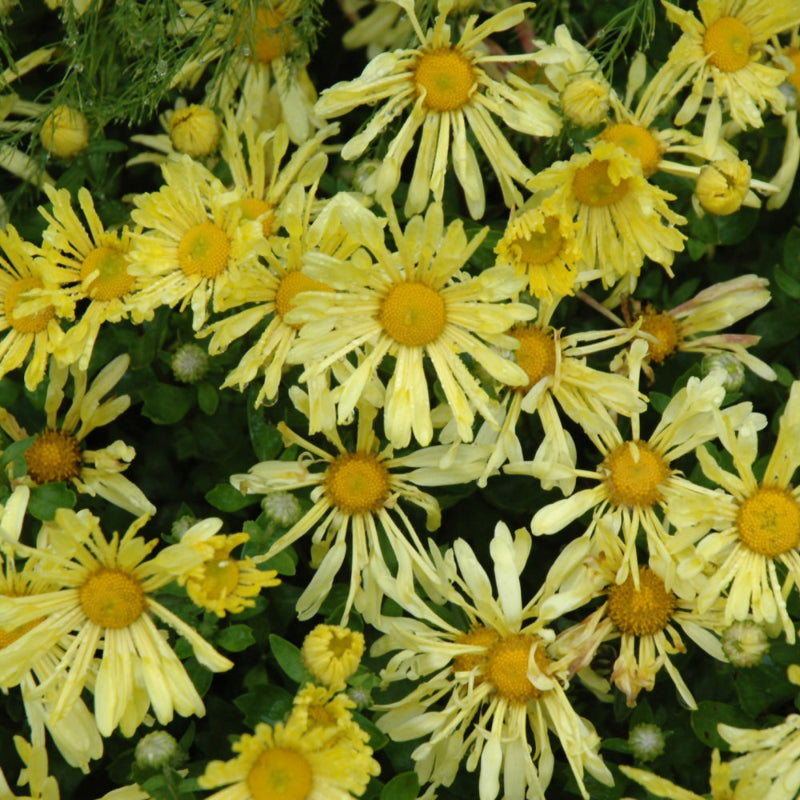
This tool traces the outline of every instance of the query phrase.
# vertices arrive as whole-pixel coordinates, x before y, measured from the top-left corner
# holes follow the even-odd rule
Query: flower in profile
[[[148,313],[160,305],[191,307],[193,314],[193,330],[199,330],[206,320],[210,308],[215,312],[245,302],[249,292],[257,283],[254,266],[263,248],[262,225],[245,217],[241,210],[242,193],[235,189],[228,190],[206,167],[184,155],[180,161],[166,162],[161,166],[165,184],[159,191],[135,196],[131,217],[145,230],[132,234],[128,271],[140,280],[140,287],[131,299],[131,304],[142,313]]]
[[[363,131],[349,140],[342,149],[342,157],[347,160],[359,158],[390,121],[406,113],[404,124],[392,141],[374,177],[378,200],[387,202],[400,182],[401,169],[418,131],[422,131],[405,207],[406,217],[424,211],[431,193],[436,203],[442,200],[452,138],[452,165],[465,196],[470,215],[479,220],[485,212],[485,191],[479,163],[466,132],[470,130],[498,178],[505,205],[520,206],[523,198],[514,183],[524,184],[534,176],[511,146],[493,117],[498,116],[504,125],[529,136],[552,136],[558,132],[561,120],[549,104],[555,97],[549,89],[533,86],[510,72],[503,83],[491,76],[489,67],[499,60],[506,62],[535,60],[536,54],[494,55],[486,46],[486,39],[520,24],[533,3],[517,3],[477,25],[477,17],[469,17],[458,42],[451,44],[451,27],[446,21],[454,0],[440,0],[433,27],[423,32],[412,0],[394,0],[412,24],[419,46],[376,55],[359,78],[339,83],[323,91],[315,108],[323,118],[337,117],[365,104],[378,105]]]
[[[72,205],[69,190],[44,186],[45,191],[52,205],[52,214],[42,206],[38,210],[49,224],[43,234],[45,248],[40,262],[45,280],[52,284],[70,284],[71,297],[79,306],[79,320],[52,344],[53,354],[63,365],[75,363],[83,370],[87,369],[98,333],[104,323],[117,322],[128,317],[132,310],[130,299],[138,283],[128,271],[131,236],[127,226],[118,232],[106,230],[96,211],[91,194],[83,187],[78,190],[78,201],[86,223],[81,220]],[[141,321],[143,316],[137,313],[136,320]]]
[[[524,288],[526,281],[509,266],[488,268],[474,278],[462,271],[488,231],[484,230],[468,241],[460,219],[444,226],[442,205],[430,204],[425,215],[412,218],[403,231],[392,206],[385,207],[396,250],[386,246],[383,220],[350,196],[342,193],[330,202],[331,223],[344,230],[361,249],[350,259],[309,251],[304,262],[303,274],[332,288],[336,293],[309,291],[297,296],[296,307],[285,318],[291,324],[304,323],[290,358],[305,366],[301,381],[322,373],[349,354],[363,349],[364,358],[342,385],[338,408],[338,423],[343,424],[358,403],[370,377],[375,375],[385,355],[396,357],[395,370],[387,385],[384,412],[384,434],[395,447],[405,447],[413,437],[424,446],[433,438],[428,384],[423,361],[430,360],[456,421],[462,442],[473,439],[474,408],[487,419],[494,420],[489,396],[460,357],[467,356],[494,379],[512,386],[527,384],[526,372],[494,348],[514,349],[518,341],[507,334],[508,329],[535,316],[532,306],[508,301]]]
[[[397,742],[427,737],[412,753],[419,782],[429,787],[425,797],[433,796],[439,786],[451,784],[464,757],[468,771],[479,769],[478,787],[481,800],[495,800],[503,785],[504,798],[544,797],[553,769],[554,758],[550,740],[551,732],[559,740],[583,798],[590,797],[582,779],[586,770],[603,784],[613,785],[613,777],[598,753],[600,740],[590,723],[575,712],[565,692],[568,684],[567,659],[553,657],[556,636],[537,615],[534,600],[523,606],[519,577],[530,553],[530,538],[523,529],[513,536],[503,522],[497,524],[490,546],[496,589],[467,542],[459,538],[443,559],[435,547],[430,551],[440,577],[439,591],[452,610],[463,612],[465,628],[450,623],[453,614],[441,615],[410,589],[396,585],[390,575],[384,575],[389,595],[399,602],[408,616],[382,616],[373,624],[386,635],[373,646],[373,656],[397,650],[380,676],[386,684],[413,679],[418,684],[405,697],[377,708],[387,711],[376,724]]]
[[[129,395],[114,396],[102,402],[103,397],[114,388],[127,370],[130,360],[126,353],[115,358],[98,373],[87,390],[88,373],[76,367],[67,368],[51,360],[48,389],[45,400],[46,425],[25,451],[26,473],[25,481],[35,486],[53,482],[70,481],[79,492],[99,497],[136,515],[155,513],[155,508],[136,485],[122,475],[135,456],[135,449],[119,439],[101,450],[87,450],[84,443],[89,434],[119,417],[130,405]],[[64,388],[71,373],[74,386],[71,405],[59,425],[58,414],[64,395]],[[19,440],[28,437],[12,418],[2,419],[0,424],[13,439]]]
[[[206,800],[223,800],[234,797],[244,800],[274,800],[278,798],[301,798],[305,800],[350,800],[363,794],[371,777],[379,773],[380,768],[366,743],[369,737],[352,719],[348,707],[332,704],[311,706],[310,701],[316,698],[304,690],[295,698],[295,704],[286,721],[270,725],[258,723],[253,734],[244,734],[231,746],[236,756],[228,761],[212,760],[197,781],[202,789],[226,787],[209,796]]]
[[[46,590],[22,597],[0,597],[0,625],[33,625],[0,653],[0,684],[13,687],[25,677],[32,662],[49,653],[66,679],[52,695],[52,718],[57,719],[69,713],[87,685],[92,689],[98,731],[108,737],[118,726],[130,737],[150,707],[161,724],[171,721],[173,714],[202,716],[206,710],[193,682],[153,618],[159,618],[189,642],[198,661],[213,672],[230,669],[233,663],[216,652],[195,630],[156,600],[153,594],[175,578],[147,557],[158,540],[147,541],[137,533],[149,518],[140,516],[121,537],[116,533],[108,539],[100,528],[99,519],[86,510],[76,512],[60,507],[51,522],[44,523],[36,549],[15,542],[14,549],[33,563],[41,580],[50,584]],[[93,666],[96,656],[100,659],[95,675]],[[68,646],[60,649],[67,636]]]
[[[44,377],[50,350],[62,333],[59,322],[61,318],[73,319],[74,303],[71,293],[46,282],[42,266],[35,258],[39,253],[38,249],[21,238],[14,227],[10,225],[4,230],[0,230],[0,332],[0,378],[22,365],[32,349],[32,355],[24,374],[25,387],[32,392]],[[46,298],[39,290],[48,290]]]
[[[342,691],[346,686],[346,680],[354,674],[360,663],[364,650],[364,637],[361,633],[342,626],[325,624],[320,624],[305,636],[301,649],[303,662],[309,672],[319,681],[335,691]]]
[[[757,427],[750,423],[736,425],[724,417],[719,420],[719,440],[733,459],[734,473],[720,466],[707,449],[698,447],[697,457],[705,475],[725,491],[708,492],[703,500],[688,497],[669,504],[667,512],[671,521],[695,540],[700,563],[712,568],[698,599],[698,608],[707,608],[725,596],[725,624],[750,617],[756,621],[781,626],[789,642],[795,642],[795,626],[786,608],[786,596],[800,580],[800,486],[792,485],[792,478],[800,462],[800,440],[796,434],[800,420],[800,382],[794,382],[782,417],[776,442],[760,481],[752,469],[757,456]]]
[[[577,243],[584,259],[578,266],[591,270],[599,270],[605,288],[621,282],[621,290],[631,293],[646,257],[663,266],[670,275],[674,254],[683,250],[685,237],[675,226],[687,223],[685,218],[673,211],[668,204],[674,196],[648,182],[643,174],[640,160],[613,142],[600,140],[588,152],[574,154],[569,161],[556,162],[536,175],[527,185],[531,190],[551,190],[550,201],[573,221],[578,232]]]

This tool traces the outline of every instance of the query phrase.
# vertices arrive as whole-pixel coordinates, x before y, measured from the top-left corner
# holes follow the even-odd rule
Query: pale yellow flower
[[[346,686],[346,681],[354,674],[360,663],[365,644],[363,634],[345,627],[336,625],[320,624],[304,637],[301,649],[303,662],[309,672],[319,681],[335,691],[342,691]]]

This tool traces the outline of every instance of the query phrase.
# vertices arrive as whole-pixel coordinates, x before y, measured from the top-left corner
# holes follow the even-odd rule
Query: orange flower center
[[[608,454],[601,465],[601,471],[605,472],[605,484],[611,503],[616,507],[620,506],[645,508],[651,507],[662,498],[661,487],[670,474],[669,465],[642,440],[623,442]]]
[[[263,752],[257,759],[247,775],[246,782],[249,793],[254,800],[306,800],[312,790],[312,768],[304,755],[291,749],[280,747],[273,747]]]
[[[517,362],[527,374],[529,379],[528,385],[520,389],[527,392],[543,378],[554,374],[556,366],[556,345],[551,333],[534,325],[530,326],[517,326],[510,331],[510,335],[517,339],[520,343],[519,348],[513,353]]]
[[[468,633],[463,634],[456,639],[456,643],[461,644],[478,646],[483,648],[482,652],[469,653],[456,656],[453,660],[452,668],[454,672],[468,672],[485,662],[490,648],[497,642],[500,637],[496,630],[483,626],[477,626]]]
[[[101,246],[91,251],[86,257],[81,267],[81,278],[84,282],[88,281],[85,291],[90,298],[100,301],[106,301],[121,297],[127,293],[133,284],[134,279],[127,271],[128,262],[126,256],[118,250],[107,246]]]
[[[536,667],[541,674],[546,674],[550,663],[539,640],[528,634],[518,634],[500,638],[489,650],[484,668],[486,679],[490,682],[501,697],[514,704],[523,704],[541,696],[543,692],[532,684],[528,676],[530,651],[533,645],[538,642],[534,657]]]
[[[790,491],[777,487],[760,487],[755,493],[741,503],[737,515],[737,524],[740,540],[747,548],[756,553],[770,558],[795,549],[800,541],[800,506]]]
[[[633,575],[629,574],[624,583],[613,586],[609,591],[608,615],[620,632],[640,636],[656,634],[667,626],[674,612],[676,605],[676,597],[671,591],[667,591],[663,580],[648,567],[639,567],[639,589],[634,584]]]
[[[648,355],[649,359],[657,363],[662,363],[665,359],[676,351],[682,339],[677,320],[666,312],[657,312],[649,308],[644,314],[640,330],[647,333],[656,338],[658,342],[648,341],[649,347]]]
[[[750,50],[752,43],[752,33],[746,24],[736,17],[724,16],[708,26],[703,37],[703,46],[711,64],[724,72],[732,72],[744,68],[750,61]]]
[[[548,263],[558,256],[561,251],[564,242],[564,238],[560,231],[560,223],[558,217],[550,217],[545,218],[544,232],[532,231],[524,237],[520,236],[513,240],[510,246],[515,253],[518,260],[526,266],[540,266]]]
[[[12,283],[6,291],[4,302],[4,312],[8,324],[21,334],[35,334],[44,330],[55,314],[54,306],[48,306],[33,314],[15,317],[14,312],[20,296],[32,289],[38,289],[43,287],[42,281],[38,277],[31,276],[21,278]]]
[[[102,568],[92,574],[80,588],[79,593],[80,601],[84,612],[90,621],[103,628],[118,629],[128,627],[136,621],[146,609],[145,595],[140,583],[136,578],[121,569],[113,568]]]
[[[428,109],[441,112],[452,111],[460,108],[467,103],[476,85],[475,73],[469,60],[459,51],[451,47],[443,47],[421,56],[417,62],[414,72],[414,78],[419,96],[425,91],[424,105]]]
[[[286,274],[281,280],[275,295],[275,303],[276,311],[283,319],[295,306],[294,298],[300,293],[306,291],[332,291],[328,285],[308,277],[299,270],[295,270]],[[299,329],[303,323],[291,326]]]
[[[658,169],[661,160],[662,146],[652,133],[646,128],[640,125],[626,123],[612,124],[604,130],[600,138],[622,148],[641,163],[643,173],[646,177],[655,173]]]
[[[262,228],[263,235],[267,237],[271,235],[273,231],[273,226],[275,219],[274,209],[271,204],[262,199],[247,197],[241,201],[240,206],[242,213],[242,217],[247,220],[255,221],[260,219]]]
[[[573,194],[579,202],[592,207],[605,207],[621,201],[628,192],[628,178],[623,178],[617,183],[612,182],[608,172],[609,162],[605,160],[596,160],[576,170],[573,180]]]
[[[198,275],[208,279],[212,279],[219,275],[228,265],[231,251],[231,243],[225,231],[211,221],[208,221],[192,226],[182,237],[178,247],[178,262],[183,272],[188,276]]]
[[[27,468],[27,474],[39,485],[52,482],[59,482],[77,478],[80,474],[82,462],[82,453],[76,438],[66,431],[46,430],[38,435],[25,453]]]
[[[256,58],[263,64],[267,65],[279,57],[283,56],[291,49],[293,38],[290,28],[284,23],[285,17],[281,11],[270,9],[265,5],[258,10],[254,27],[250,36],[253,38],[239,37],[236,43],[240,45],[242,41],[253,43]]]
[[[445,303],[439,292],[424,283],[416,281],[410,281],[393,285],[382,302],[379,314],[379,320],[387,334],[399,343],[411,347],[425,346],[435,341],[443,332],[446,322],[446,308]]]
[[[325,487],[330,502],[345,514],[351,515],[376,512],[383,507],[390,492],[390,477],[387,468],[375,455],[364,453],[343,453],[331,463],[327,471]]]

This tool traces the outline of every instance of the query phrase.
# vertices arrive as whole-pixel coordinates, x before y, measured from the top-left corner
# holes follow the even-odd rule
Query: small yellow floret
[[[740,540],[749,550],[769,558],[780,555],[796,548],[800,542],[800,507],[794,496],[783,488],[766,486],[761,487],[752,495],[743,501],[739,507],[737,515],[737,524]]]
[[[634,584],[633,575],[629,575],[623,583],[614,586],[609,590],[608,615],[621,632],[641,636],[656,634],[668,625],[676,608],[676,597],[671,591],[667,591],[663,580],[648,567],[639,567],[639,589]]]

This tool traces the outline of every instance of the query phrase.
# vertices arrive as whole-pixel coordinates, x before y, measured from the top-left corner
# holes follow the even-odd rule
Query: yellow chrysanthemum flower
[[[554,767],[549,732],[558,738],[583,798],[590,797],[582,779],[585,771],[604,784],[613,785],[613,777],[598,753],[600,740],[590,723],[575,712],[566,695],[568,658],[554,659],[551,650],[558,638],[537,616],[533,600],[523,607],[519,577],[530,554],[531,537],[520,529],[513,538],[505,523],[498,523],[490,546],[497,596],[486,571],[465,541],[458,539],[443,560],[437,548],[430,551],[440,577],[438,590],[452,608],[464,612],[468,631],[451,624],[413,592],[398,586],[387,572],[381,579],[408,616],[381,616],[374,625],[386,635],[373,646],[373,656],[397,650],[381,674],[385,683],[410,680],[419,684],[401,699],[378,708],[387,711],[376,724],[397,742],[427,737],[412,753],[420,785],[429,785],[425,797],[434,796],[438,786],[451,784],[464,757],[469,772],[480,766],[478,782],[480,800],[494,800],[503,786],[503,797],[521,800],[525,797],[543,797]]]
[[[648,182],[643,174],[640,161],[613,142],[598,141],[589,152],[576,154],[567,162],[557,162],[539,173],[528,185],[533,190],[551,190],[551,202],[576,223],[578,234],[577,243],[583,255],[583,266],[590,270],[599,270],[605,287],[620,283],[620,290],[630,294],[646,257],[661,264],[670,275],[674,254],[683,250],[685,237],[674,225],[686,224],[686,219],[673,211],[668,203],[674,196]]]
[[[800,439],[796,433],[800,421],[800,382],[794,382],[781,420],[777,439],[760,481],[754,476],[753,465],[757,456],[757,427],[750,422],[739,425],[724,417],[720,419],[719,439],[733,458],[734,472],[722,468],[705,448],[698,448],[697,456],[705,475],[725,491],[708,491],[703,499],[688,497],[669,502],[667,514],[674,525],[697,542],[698,562],[694,568],[712,567],[697,601],[701,609],[709,607],[721,596],[725,596],[725,624],[751,616],[757,621],[781,626],[789,642],[795,642],[795,626],[786,609],[786,595],[800,580],[800,486],[791,482],[800,461]],[[778,565],[785,567],[786,575],[779,578]]]
[[[433,28],[422,31],[413,0],[393,0],[407,15],[419,40],[418,47],[383,53],[373,59],[359,78],[339,83],[323,91],[315,109],[322,118],[338,117],[360,106],[379,104],[364,130],[349,140],[340,153],[345,160],[357,159],[394,118],[406,113],[405,123],[391,142],[374,178],[377,196],[382,202],[389,199],[399,184],[402,166],[418,131],[422,132],[405,207],[406,217],[424,211],[431,193],[438,203],[442,199],[452,139],[452,166],[464,193],[469,211],[474,220],[484,216],[485,194],[479,163],[466,135],[469,128],[498,178],[504,202],[510,207],[522,205],[522,197],[514,183],[524,184],[534,176],[512,148],[493,117],[498,116],[506,126],[529,136],[551,136],[559,132],[560,118],[549,106],[555,95],[545,87],[535,87],[510,72],[503,83],[492,76],[488,68],[497,61],[509,62],[535,60],[537,54],[494,55],[484,45],[485,39],[521,23],[533,3],[517,3],[477,25],[477,17],[469,17],[456,44],[451,43],[451,27],[446,21],[454,0],[440,0]]]
[[[130,300],[142,315],[161,305],[192,307],[193,327],[197,331],[205,322],[210,308],[216,312],[247,301],[250,290],[258,284],[254,266],[264,247],[261,224],[244,216],[241,205],[243,193],[236,189],[228,190],[208,169],[185,155],[180,161],[165,163],[162,167],[165,184],[159,191],[135,196],[132,219],[145,230],[132,234],[132,247],[129,253],[129,273],[139,278],[142,286]]]
[[[52,522],[44,523],[40,537],[41,547],[33,548],[14,543],[18,553],[33,559],[41,580],[50,584],[47,590],[30,596],[0,598],[0,625],[31,625],[27,631],[0,652],[0,686],[16,686],[27,673],[32,662],[48,653],[54,655],[66,634],[75,636],[57,664],[67,678],[52,697],[52,718],[64,717],[80,698],[96,656],[101,660],[92,684],[95,716],[100,734],[108,736],[124,722],[123,732],[130,737],[151,705],[156,718],[165,725],[175,714],[203,716],[206,708],[186,670],[153,620],[156,616],[188,640],[198,661],[213,672],[230,669],[234,664],[219,654],[191,627],[153,598],[153,593],[175,579],[147,557],[157,542],[136,535],[149,518],[139,517],[121,538],[116,533],[108,540],[94,515],[84,509],[77,513],[61,507]],[[142,689],[150,702],[140,703]]]
[[[102,403],[102,398],[112,390],[127,371],[130,359],[126,353],[106,365],[96,376],[87,390],[88,373],[76,367],[67,368],[51,360],[48,389],[45,400],[46,425],[25,451],[26,473],[24,480],[32,485],[70,481],[79,492],[99,497],[136,515],[155,513],[155,508],[136,485],[122,475],[137,452],[120,439],[100,450],[87,450],[83,442],[92,431],[115,420],[130,406],[130,397],[126,395],[112,397]],[[0,419],[0,426],[15,440],[25,439],[28,435],[9,414]],[[64,388],[71,373],[74,385],[72,403],[59,426],[58,414],[64,395]]]
[[[361,633],[339,625],[320,624],[304,637],[301,649],[303,663],[315,679],[329,687],[334,691],[342,691],[346,686],[346,680],[354,674],[360,663],[364,650],[364,637]]]
[[[512,266],[490,268],[473,278],[462,271],[488,231],[484,230],[468,241],[460,219],[445,227],[441,204],[431,204],[424,217],[413,217],[402,231],[393,207],[387,206],[389,227],[397,249],[388,249],[384,235],[384,221],[349,195],[339,195],[331,201],[331,224],[344,230],[360,248],[350,259],[309,251],[304,262],[303,274],[332,288],[335,293],[310,291],[297,296],[295,308],[285,317],[289,324],[303,324],[290,359],[305,366],[301,381],[322,373],[349,354],[363,349],[364,356],[357,368],[342,385],[337,409],[340,425],[350,416],[367,384],[387,354],[396,358],[394,373],[387,384],[384,411],[384,428],[387,439],[396,447],[405,447],[413,437],[424,446],[433,439],[428,383],[423,366],[424,359],[430,359],[456,420],[461,441],[472,441],[473,409],[494,422],[488,395],[460,358],[465,354],[494,379],[512,386],[528,383],[523,369],[496,351],[497,347],[512,349],[519,343],[506,333],[511,326],[535,317],[533,307],[509,300],[525,287],[526,279],[515,274]]]
[[[232,749],[237,755],[229,761],[211,761],[197,783],[204,789],[225,788],[209,796],[206,800],[228,800],[235,797],[241,800],[300,800],[350,800],[364,793],[371,776],[380,773],[380,767],[372,757],[372,750],[367,745],[368,735],[352,722],[345,731],[335,718],[329,723],[314,721],[307,698],[298,696],[296,703],[286,722],[271,726],[260,722],[256,727],[254,734],[243,734],[233,745]]]

